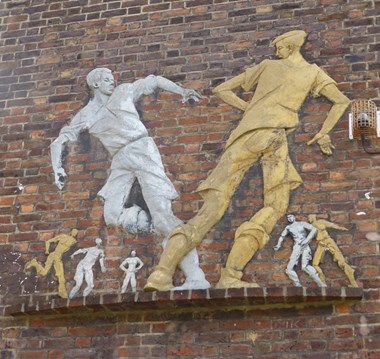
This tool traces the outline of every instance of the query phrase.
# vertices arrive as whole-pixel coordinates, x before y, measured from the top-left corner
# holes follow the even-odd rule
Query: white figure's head
[[[136,251],[132,250],[131,252],[131,256],[134,257],[136,256]]]
[[[100,247],[102,244],[102,239],[100,238],[96,238],[95,242],[97,247]]]
[[[93,92],[99,91],[102,94],[110,96],[115,88],[115,82],[114,77],[111,70],[106,68],[96,68],[90,72],[87,76],[87,83]]]
[[[287,219],[289,223],[291,223],[295,222],[295,216],[292,214],[287,214]]]
[[[281,59],[286,59],[295,52],[299,52],[305,40],[307,34],[301,30],[294,30],[285,33],[277,37],[272,41],[276,48],[276,56]]]

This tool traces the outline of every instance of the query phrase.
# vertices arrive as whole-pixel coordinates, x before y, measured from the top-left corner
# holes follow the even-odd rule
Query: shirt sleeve
[[[311,91],[313,97],[317,97],[320,96],[320,93],[322,89],[326,86],[330,84],[335,84],[337,83],[322,70],[323,69],[318,68],[318,72],[312,88]]]
[[[266,65],[267,61],[266,59],[259,64],[245,70],[244,74],[245,74],[244,82],[240,86],[246,91],[248,91],[252,89],[258,82],[260,76]]]
[[[156,76],[152,75],[150,75],[145,78],[135,81],[132,85],[133,97],[134,101],[138,100],[142,95],[148,95],[152,94],[156,90],[158,86],[158,82]]]
[[[65,138],[70,142],[75,142],[79,139],[78,138],[81,131],[85,130],[85,124],[82,118],[82,115],[80,111],[73,119],[69,125],[62,128],[59,135],[60,138]]]

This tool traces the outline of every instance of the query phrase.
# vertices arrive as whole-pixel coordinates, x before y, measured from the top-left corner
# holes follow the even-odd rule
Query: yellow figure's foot
[[[242,275],[233,275],[235,271],[231,271],[232,273],[226,269],[222,269],[221,273],[221,277],[219,281],[214,288],[218,289],[233,288],[252,287],[256,288],[261,287],[256,283],[252,282],[252,283],[240,280],[241,276]]]
[[[173,289],[172,278],[172,276],[159,269],[156,269],[149,277],[146,284],[144,288],[144,291],[148,292],[157,291],[168,291]]]
[[[34,259],[26,263],[24,269],[25,271],[29,271],[32,267],[35,267],[36,261],[36,259]]]
[[[58,294],[61,298],[67,299],[68,297],[68,295],[66,291],[64,292],[59,291]]]

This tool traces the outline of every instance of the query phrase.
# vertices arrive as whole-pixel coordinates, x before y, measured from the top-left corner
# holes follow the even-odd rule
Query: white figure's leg
[[[136,292],[137,283],[135,275],[135,273],[131,273],[131,277],[130,281],[131,283],[132,292]]]
[[[285,271],[288,276],[296,287],[301,287],[301,286],[298,275],[297,274],[294,269],[298,261],[300,254],[298,250],[297,249],[299,248],[294,248],[293,251],[289,261],[287,267]]]
[[[83,274],[83,269],[79,264],[75,274],[74,279],[76,284],[72,289],[70,292],[69,297],[70,299],[74,297],[76,295],[80,288],[83,282],[84,272]]]
[[[125,276],[122,286],[121,293],[125,293],[130,280],[131,274],[129,273],[128,272]]]
[[[100,196],[104,198],[104,218],[107,225],[112,225],[117,226],[121,224],[123,219],[122,216],[125,202],[129,195],[130,191],[136,177],[131,173],[124,171],[113,169],[108,179],[106,184],[98,194]]]
[[[306,247],[303,252],[302,255],[302,270],[306,272],[318,285],[320,287],[326,287],[326,285],[320,278],[316,269],[311,265],[309,263],[311,259],[311,251],[310,247]]]
[[[83,295],[85,297],[91,292],[94,287],[93,273],[92,270],[93,269],[89,269],[85,271],[85,280],[87,284],[87,286],[84,290]]]

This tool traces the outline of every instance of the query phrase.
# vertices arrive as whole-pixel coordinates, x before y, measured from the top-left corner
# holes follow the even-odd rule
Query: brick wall
[[[116,228],[105,228],[102,202],[96,195],[107,177],[110,160],[99,141],[84,134],[77,144],[71,144],[63,162],[69,177],[65,190],[59,192],[53,183],[49,146],[60,130],[90,98],[84,76],[96,66],[108,67],[114,71],[118,84],[151,74],[162,75],[184,86],[195,88],[205,97],[199,104],[182,104],[177,96],[166,93],[143,99],[139,105],[142,120],[159,147],[165,168],[180,194],[173,206],[175,213],[186,221],[203,204],[193,191],[219,160],[225,141],[242,114],[211,96],[211,88],[263,59],[273,57],[272,37],[292,29],[304,29],[309,35],[303,51],[306,59],[319,65],[336,80],[341,90],[351,99],[373,99],[380,107],[379,52],[380,25],[379,2],[370,0],[244,1],[207,0],[186,1],[141,0],[117,1],[86,0],[71,1],[3,0],[0,4],[0,194],[1,302],[3,306],[28,300],[34,292],[55,295],[57,286],[54,275],[41,279],[23,273],[24,263],[34,257],[44,261],[44,242],[75,227],[79,230],[77,247],[91,246],[98,235],[105,239],[107,274],[101,274],[97,266],[94,295],[120,291],[122,273],[117,267],[133,247],[146,265],[139,274],[139,289],[159,259],[161,238],[155,235],[133,236]],[[323,157],[316,145],[309,147],[305,144],[319,129],[330,106],[327,100],[309,98],[300,113],[300,125],[289,139],[291,156],[305,183],[292,194],[290,210],[303,220],[312,212],[349,228],[349,232],[331,232],[350,264],[356,266],[356,276],[365,293],[365,301],[356,305],[332,305],[326,309],[222,312],[208,315],[193,313],[186,316],[163,314],[152,319],[142,316],[100,317],[18,319],[4,318],[2,347],[5,357],[45,358],[72,357],[133,357],[133,349],[138,357],[252,357],[256,355],[289,358],[375,358],[379,340],[379,244],[365,239],[366,233],[380,231],[377,219],[380,213],[380,159],[365,153],[358,142],[348,140],[347,113],[332,135],[336,148],[333,157]],[[234,197],[227,213],[199,248],[201,264],[210,282],[215,283],[231,246],[234,230],[262,206],[262,183],[259,166],[248,173]],[[276,227],[269,243],[246,267],[245,279],[270,287],[291,285],[283,270],[292,247],[289,239],[285,243],[285,249],[275,255],[272,248],[286,220]],[[323,267],[330,287],[346,286],[349,282],[327,254]],[[76,262],[66,258],[65,267],[68,288],[72,287]],[[101,349],[104,336],[114,341],[111,349]],[[301,272],[301,282],[314,286]],[[304,340],[295,343],[292,338],[297,335]]]

